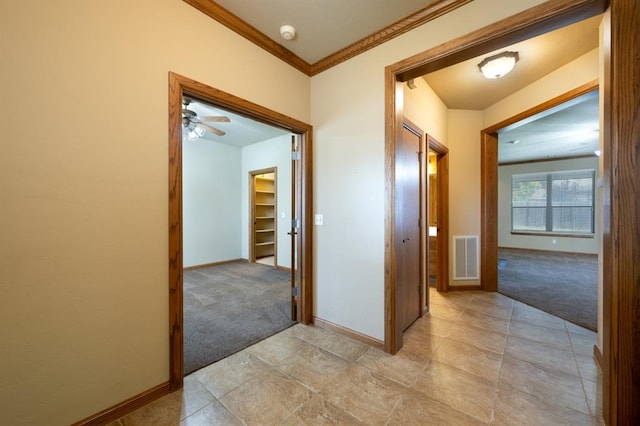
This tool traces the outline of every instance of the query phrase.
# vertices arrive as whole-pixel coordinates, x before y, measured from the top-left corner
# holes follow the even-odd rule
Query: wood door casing
[[[421,314],[421,237],[420,233],[421,203],[421,169],[420,156],[422,140],[422,131],[406,123],[403,126],[403,136],[396,149],[396,212],[395,219],[396,237],[395,241],[396,255],[396,284],[398,292],[397,311],[398,324],[399,330],[405,331]]]
[[[169,71],[169,160],[168,164],[169,238],[168,256],[169,270],[169,387],[172,392],[182,388],[184,376],[183,367],[183,312],[182,203],[182,96],[186,95],[248,117],[289,131],[299,135],[300,166],[297,178],[300,211],[297,237],[300,245],[298,261],[300,293],[296,320],[305,324],[310,324],[313,317],[313,258],[312,254],[313,240],[312,224],[313,176],[313,127],[307,124],[233,95]]]

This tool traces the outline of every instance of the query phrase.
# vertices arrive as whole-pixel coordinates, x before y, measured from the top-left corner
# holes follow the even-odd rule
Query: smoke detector
[[[284,25],[280,27],[280,34],[282,38],[289,41],[294,39],[296,35],[296,31],[294,27],[290,25]]]

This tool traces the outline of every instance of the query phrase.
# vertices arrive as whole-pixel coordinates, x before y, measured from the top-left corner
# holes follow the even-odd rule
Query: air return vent
[[[453,245],[454,257],[453,262],[454,275],[453,280],[475,280],[479,279],[479,261],[478,236],[453,236]]]

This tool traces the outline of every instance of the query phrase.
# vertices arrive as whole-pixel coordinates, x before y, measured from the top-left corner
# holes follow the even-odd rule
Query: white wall
[[[241,183],[241,224],[240,231],[242,246],[241,252],[244,259],[249,257],[248,243],[249,239],[248,233],[250,229],[249,200],[249,172],[272,167],[277,167],[277,186],[276,190],[277,198],[277,266],[291,268],[291,241],[288,233],[291,227],[291,206],[292,202],[291,193],[291,135],[288,134],[242,148],[242,168],[238,176]]]
[[[325,224],[315,228],[315,316],[380,340],[384,339],[384,224],[385,204],[384,181],[384,70],[386,66],[533,6],[543,1],[521,0],[506,2],[498,0],[477,0],[311,78],[311,114],[315,132],[314,199],[316,212],[324,214]]]
[[[310,122],[310,79],[180,0],[82,1],[75,0],[41,1],[0,1],[0,77],[4,82],[0,104],[1,147],[0,168],[0,216],[5,224],[0,231],[0,322],[6,325],[0,331],[0,424],[71,424],[168,381],[169,376],[168,259],[168,72],[173,71],[305,122]]]
[[[554,236],[511,235],[511,178],[513,174],[593,169],[598,171],[598,157],[587,158],[544,162],[525,164],[499,166],[498,171],[498,247],[522,248],[543,250],[594,254],[598,252],[600,225],[598,220],[595,221],[596,228],[594,238],[577,238]],[[596,198],[594,206],[598,205],[600,194],[596,190]],[[556,244],[552,244],[555,239]]]
[[[240,213],[241,199],[245,192],[241,192],[241,181],[239,171],[241,167],[240,148],[204,139],[196,141],[183,141],[183,266],[188,267],[242,258],[240,235],[241,235],[241,217]]]

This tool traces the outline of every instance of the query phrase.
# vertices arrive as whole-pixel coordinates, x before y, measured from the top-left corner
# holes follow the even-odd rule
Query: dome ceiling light
[[[518,52],[506,51],[483,59],[478,65],[479,68],[486,79],[494,79],[501,78],[512,70],[519,59]]]

